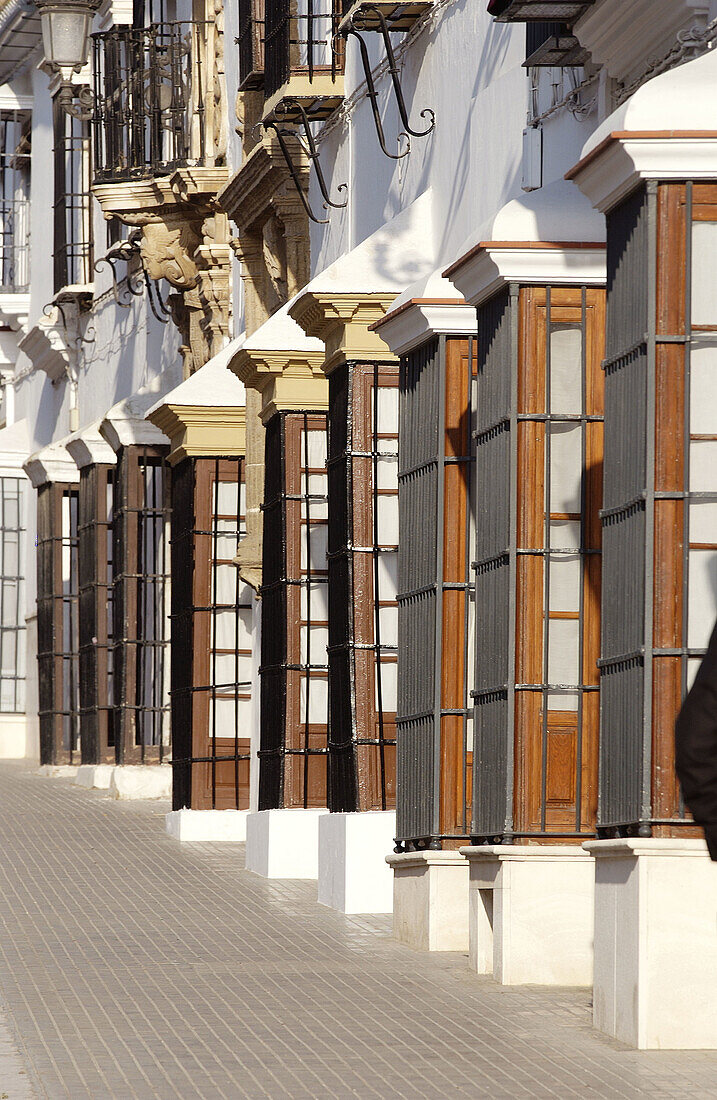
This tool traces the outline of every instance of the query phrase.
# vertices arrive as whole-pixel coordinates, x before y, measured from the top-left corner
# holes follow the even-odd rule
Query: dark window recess
[[[40,750],[42,764],[67,764],[80,763],[79,698],[78,547],[78,488],[58,483],[47,483],[39,488],[37,499],[37,592]]]
[[[118,27],[94,36],[94,134],[95,180],[101,182],[149,178],[155,175],[166,175],[181,167],[222,163],[213,145],[214,108],[213,71],[208,71],[207,59],[215,32],[213,25],[196,22],[154,23],[146,27]]]
[[[0,578],[0,713],[23,713],[25,709],[25,616],[24,597],[25,529],[25,494],[27,482],[23,479],[4,477],[0,479],[0,519],[2,526],[0,547],[2,552]]]
[[[555,67],[582,66],[590,59],[590,53],[579,42],[566,23],[552,22],[526,22],[526,59],[523,67]]]
[[[333,77],[343,70],[343,41],[335,38],[342,12],[339,0],[300,1],[297,7],[288,0],[265,0],[266,7],[265,40],[265,97],[269,98],[288,81],[292,72],[308,74],[310,80],[318,73],[329,73]]]
[[[29,287],[30,181],[30,116],[21,112],[0,112],[0,288],[7,290],[19,290]]]
[[[261,691],[260,714],[261,733],[259,809],[281,807],[318,807],[326,805],[328,675],[326,650],[328,629],[327,590],[327,528],[326,415],[319,413],[277,413],[266,427],[262,589]]]
[[[472,669],[473,583],[471,560],[473,516],[473,461],[471,455],[472,394],[475,369],[475,340],[438,337],[400,360],[400,457],[398,481],[400,522],[398,619],[399,669],[397,728],[397,838],[408,850],[457,846],[470,836],[473,742]]]
[[[336,811],[388,809],[395,805],[397,654],[398,468],[398,367],[386,364],[350,363],[334,369],[329,380],[329,666],[330,688],[329,751],[329,808]]]
[[[115,763],[113,707],[113,505],[114,466],[99,464],[85,466],[80,470],[78,535],[79,543],[79,613],[80,729],[83,763]]]
[[[90,183],[90,141],[89,124],[73,117],[65,111],[56,96],[53,103],[54,149],[54,246],[53,253],[55,294],[67,285],[88,285],[93,277],[92,213]]]
[[[265,0],[238,0],[239,8],[239,32],[238,36],[240,91],[259,88],[263,85],[264,75],[265,6]]]
[[[169,479],[162,448],[131,446],[120,451],[116,470],[113,539],[114,586],[113,591],[113,681],[114,687],[115,750],[118,763],[161,763],[170,750],[169,701],[169,646],[168,565]]]
[[[188,458],[172,468],[172,676],[173,808],[218,809],[246,809],[249,805],[251,676],[251,590],[241,580],[234,560],[239,537],[245,533],[243,459]]]

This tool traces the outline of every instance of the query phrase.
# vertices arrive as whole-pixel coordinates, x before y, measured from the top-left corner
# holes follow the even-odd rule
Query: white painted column
[[[710,860],[704,841],[696,839],[623,839],[587,842],[583,847],[595,858],[595,937],[594,1024],[597,1029],[638,1049],[717,1049],[717,865]]]

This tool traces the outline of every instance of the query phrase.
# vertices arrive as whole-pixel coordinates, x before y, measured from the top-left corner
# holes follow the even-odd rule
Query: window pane
[[[559,413],[580,413],[582,409],[582,325],[551,325],[550,332],[550,412],[554,414]]]
[[[700,325],[717,324],[717,298],[713,290],[717,282],[717,222],[709,222],[697,221],[692,223],[691,319],[693,324]]]

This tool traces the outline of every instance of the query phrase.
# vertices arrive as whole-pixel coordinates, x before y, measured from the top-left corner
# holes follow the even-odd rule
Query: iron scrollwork
[[[342,209],[347,206],[348,197],[342,202],[336,202],[331,199],[319,159],[319,152],[313,135],[310,128],[310,123],[303,105],[296,100],[286,99],[276,107],[276,118],[263,122],[264,130],[274,130],[291,176],[308,217],[317,224],[327,224],[329,219],[317,217],[314,213],[302,185],[298,170],[294,162],[286,138],[295,139],[314,168],[323,200],[322,205],[325,210],[329,208]],[[294,113],[298,113],[303,131],[303,136],[296,128],[282,125],[282,118]],[[339,193],[347,192],[347,183],[343,183],[337,186]]]

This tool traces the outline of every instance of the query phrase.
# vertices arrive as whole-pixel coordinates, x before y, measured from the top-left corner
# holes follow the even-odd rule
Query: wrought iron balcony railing
[[[95,182],[110,182],[147,178],[168,174],[181,167],[216,164],[220,158],[215,142],[217,99],[215,95],[217,76],[210,61],[216,29],[200,21],[151,24],[146,28],[119,27],[94,35],[94,128]]]
[[[26,198],[15,200],[0,200],[0,292],[27,290],[30,281],[29,258],[30,204]]]
[[[266,0],[265,49],[265,96],[267,100],[288,81],[292,74],[306,75],[311,82],[320,72],[334,79],[343,71],[344,45],[336,35],[342,15],[342,0],[298,0],[296,7],[288,0]]]

